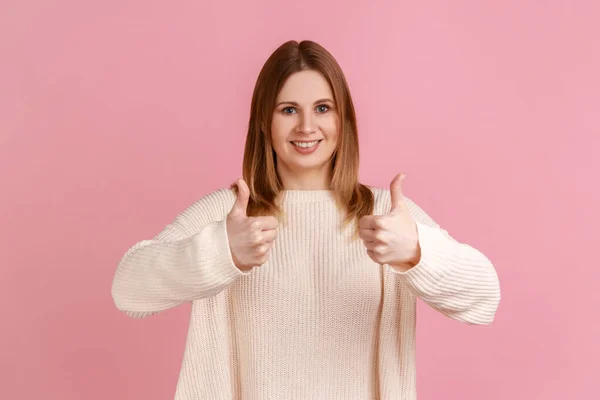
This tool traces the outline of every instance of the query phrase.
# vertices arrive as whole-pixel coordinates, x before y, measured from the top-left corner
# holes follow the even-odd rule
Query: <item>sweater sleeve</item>
[[[428,216],[422,209],[407,198],[410,211],[416,221],[421,251],[421,257],[418,264],[404,272],[392,269],[411,290],[428,305],[450,318],[469,324],[485,325],[493,322],[500,300],[500,287],[497,273],[491,261],[481,252],[468,244],[457,241]]]
[[[226,218],[219,219],[209,205],[214,207],[214,196],[199,201],[180,215],[151,240],[142,240],[131,247],[121,258],[113,278],[112,287],[112,297],[117,308],[132,318],[145,318],[183,303],[213,296],[222,291],[237,278],[249,274],[238,269],[233,262],[229,247],[226,226]]]

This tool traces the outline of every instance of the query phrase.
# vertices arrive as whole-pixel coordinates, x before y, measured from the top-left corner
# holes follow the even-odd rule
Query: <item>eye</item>
[[[324,113],[328,111],[329,111],[329,106],[325,105],[320,105],[315,109],[320,113]]]
[[[295,112],[295,109],[292,107],[286,107],[282,109],[282,112],[285,114],[291,114]]]

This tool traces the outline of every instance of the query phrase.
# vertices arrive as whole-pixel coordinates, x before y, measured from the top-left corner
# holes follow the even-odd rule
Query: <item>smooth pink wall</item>
[[[276,46],[289,39],[314,39],[328,48],[340,62],[350,83],[358,111],[362,151],[361,177],[366,183],[387,186],[397,171],[407,171],[406,192],[454,236],[479,248],[494,262],[501,280],[502,300],[493,326],[472,327],[453,322],[421,305],[418,323],[418,378],[419,400],[597,399],[600,349],[598,325],[600,165],[600,8],[597,1],[446,1],[369,3],[365,1],[237,1],[20,1],[0,4],[0,355],[0,399],[172,399],[184,348],[189,307],[182,307],[143,321],[130,320],[115,309],[109,292],[113,274],[120,256],[134,243],[153,236],[178,213],[207,192],[230,184],[239,174],[251,93],[261,65]]]

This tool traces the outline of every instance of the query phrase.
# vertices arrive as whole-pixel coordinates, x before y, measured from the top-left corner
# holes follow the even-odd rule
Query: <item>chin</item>
[[[306,171],[311,170],[320,170],[324,168],[328,165],[328,160],[315,160],[311,161],[307,160],[302,161],[304,162],[300,162],[292,163],[291,166],[292,166],[294,170]]]

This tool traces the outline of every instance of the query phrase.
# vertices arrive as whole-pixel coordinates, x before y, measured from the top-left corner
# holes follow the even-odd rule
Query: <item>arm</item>
[[[218,205],[227,192],[222,192],[203,198],[179,216],[152,240],[144,240],[137,243],[128,250],[118,264],[112,283],[112,296],[117,308],[132,318],[143,318],[176,306],[182,303],[216,295],[228,286],[237,278],[246,274],[238,269],[233,262],[229,246],[225,218],[219,219]]]
[[[417,225],[420,250],[420,258],[417,264],[408,269],[392,269],[414,293],[432,308],[453,319],[470,324],[492,324],[500,300],[500,290],[499,281],[495,268],[487,257],[478,250],[453,238],[427,215],[422,209],[413,202],[408,200],[408,207]]]

